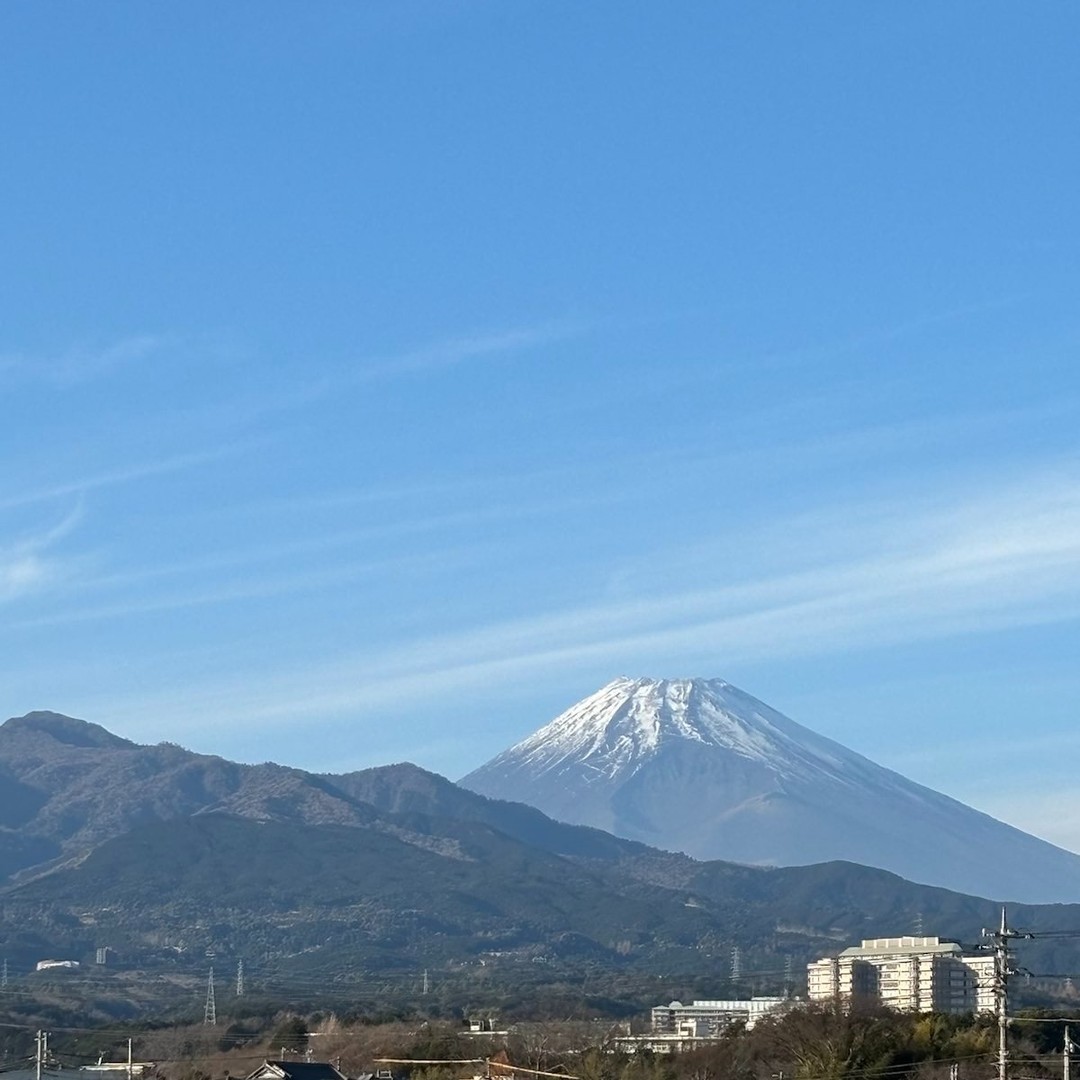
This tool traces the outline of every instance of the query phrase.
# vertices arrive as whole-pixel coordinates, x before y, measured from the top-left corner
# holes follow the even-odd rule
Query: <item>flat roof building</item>
[[[651,1011],[651,1033],[656,1034],[674,1035],[681,1034],[699,1037],[714,1037],[735,1021],[744,1021],[749,1028],[763,1016],[794,1003],[792,999],[783,997],[756,997],[745,1000],[697,1000],[688,1005],[675,1000],[669,1004],[654,1007]]]
[[[933,936],[865,939],[860,946],[845,949],[835,958],[823,958],[808,965],[808,995],[811,1001],[833,1000],[843,1002],[876,1004],[903,1012],[937,1012],[959,1014],[994,1010],[994,961],[992,955],[966,955],[959,943]]]

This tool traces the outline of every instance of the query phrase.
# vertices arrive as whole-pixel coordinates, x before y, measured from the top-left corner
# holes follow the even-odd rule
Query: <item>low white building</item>
[[[965,955],[959,943],[934,937],[897,937],[864,940],[860,946],[844,950],[837,957],[823,958],[808,965],[808,995],[811,1001],[863,1002],[876,1004],[903,1012],[937,1012],[959,1014],[994,1010],[994,959],[990,954]]]
[[[49,959],[37,961],[35,971],[63,970],[74,970],[80,968],[80,962],[73,960],[58,960]]]
[[[703,1038],[714,1037],[735,1021],[744,1021],[749,1028],[762,1017],[777,1010],[794,1004],[793,999],[782,997],[756,997],[746,1000],[697,1000],[689,1004],[673,1001],[669,1004],[654,1007],[651,1011],[651,1033],[655,1035],[679,1035],[692,1038]]]

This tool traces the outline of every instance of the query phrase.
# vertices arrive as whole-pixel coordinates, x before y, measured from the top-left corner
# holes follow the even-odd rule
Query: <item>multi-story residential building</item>
[[[959,943],[934,937],[899,937],[864,940],[860,946],[847,949],[834,958],[824,958],[808,965],[808,995],[811,1001],[834,1000],[852,1004],[861,1002],[872,1003],[904,1012],[966,1013],[992,1010],[994,1006],[994,961],[991,955],[965,955]]]

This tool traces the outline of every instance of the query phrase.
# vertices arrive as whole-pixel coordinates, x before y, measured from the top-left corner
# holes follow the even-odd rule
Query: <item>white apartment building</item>
[[[827,1000],[874,1003],[903,1012],[937,1012],[958,1014],[994,1010],[994,959],[990,954],[965,955],[958,943],[934,937],[896,937],[864,940],[860,946],[847,949],[834,958],[824,958],[808,965],[808,997],[813,1001]]]
[[[655,1035],[667,1035],[699,1038],[714,1037],[735,1021],[745,1021],[748,1028],[764,1015],[795,1003],[792,999],[783,997],[755,997],[747,1000],[697,1000],[688,1005],[675,1000],[669,1004],[654,1007],[651,1011],[651,1032]]]

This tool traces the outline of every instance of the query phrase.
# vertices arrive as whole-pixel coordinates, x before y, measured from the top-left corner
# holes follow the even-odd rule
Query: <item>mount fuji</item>
[[[618,678],[458,782],[485,796],[528,803],[558,820],[601,828],[619,836],[703,859],[718,859],[761,865],[795,865],[843,859],[888,870],[914,881],[993,898],[1032,903],[1080,901],[1080,857],[914,782],[798,724],[721,679]]]

